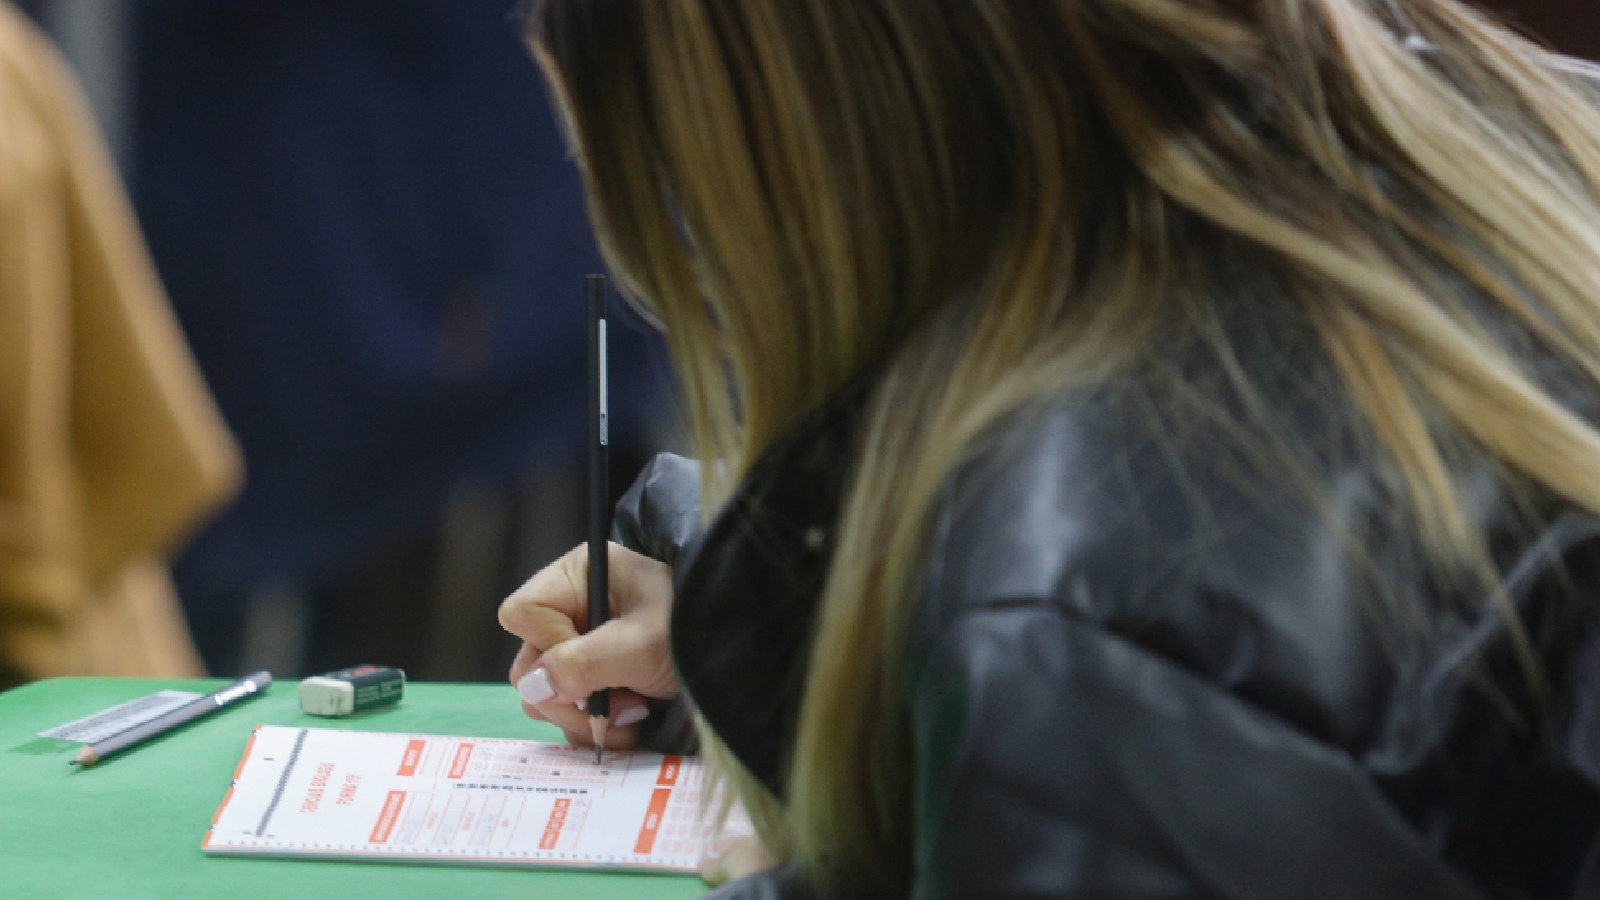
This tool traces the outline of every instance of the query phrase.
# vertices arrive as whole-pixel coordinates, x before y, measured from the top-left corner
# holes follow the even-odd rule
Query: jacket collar
[[[783,799],[820,595],[832,556],[833,531],[856,456],[856,443],[869,382],[860,378],[846,385],[761,457],[699,539],[686,548],[677,570],[671,642],[681,685],[721,740],[748,771],[777,796]]]

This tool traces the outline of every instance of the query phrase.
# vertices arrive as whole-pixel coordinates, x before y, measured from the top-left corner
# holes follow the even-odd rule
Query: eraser
[[[342,716],[397,702],[403,695],[405,675],[402,670],[391,667],[363,665],[302,679],[299,690],[300,706],[305,713],[320,716]]]

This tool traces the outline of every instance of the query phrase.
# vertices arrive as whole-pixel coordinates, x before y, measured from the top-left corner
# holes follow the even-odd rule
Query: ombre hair
[[[903,893],[912,872],[912,767],[902,691],[903,629],[917,595],[935,496],[1000,421],[1069,387],[1110,383],[1153,368],[1174,333],[1206,342],[1236,397],[1271,394],[1249,365],[1234,366],[1225,320],[1241,270],[1261,273],[1273,288],[1250,302],[1262,313],[1302,325],[1345,403],[1333,403],[1395,472],[1404,498],[1394,517],[1441,567],[1473,567],[1486,557],[1451,471],[1463,447],[1532,489],[1600,513],[1600,434],[1556,396],[1558,387],[1592,397],[1600,375],[1600,129],[1587,84],[1544,51],[1455,0],[544,0],[532,15],[531,37],[571,135],[603,253],[627,295],[665,327],[712,511],[763,450],[858,373],[879,371],[826,579],[790,771],[790,797],[773,798],[723,753],[719,764],[775,856],[797,862],[818,885]],[[1220,410],[1286,460],[1313,460],[1326,449]],[[1534,356],[1559,362],[1560,386],[1538,376]]]

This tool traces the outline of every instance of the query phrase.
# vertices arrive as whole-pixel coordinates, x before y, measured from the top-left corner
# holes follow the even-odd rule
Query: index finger
[[[546,650],[550,645],[533,641],[524,631],[530,628],[540,628],[542,620],[552,612],[565,618],[576,631],[586,630],[588,623],[587,596],[587,549],[580,545],[542,569],[504,600],[499,609],[499,622],[506,630]]]
[[[503,628],[543,650],[589,629],[587,587],[589,570],[587,548],[581,544],[541,570],[503,601],[499,611],[499,620]],[[608,541],[606,546],[610,579],[607,594],[612,619],[651,599],[671,596],[671,570],[667,565]]]

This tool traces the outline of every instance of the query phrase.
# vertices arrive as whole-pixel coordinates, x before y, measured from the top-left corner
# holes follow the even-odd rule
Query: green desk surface
[[[77,746],[48,752],[35,733],[160,689],[213,690],[226,681],[66,678],[37,682],[0,694],[0,897],[11,898],[362,898],[591,898],[689,898],[705,891],[698,878],[678,876],[206,857],[199,847],[255,725],[264,724],[550,740],[562,739],[554,727],[525,719],[509,685],[410,683],[399,706],[342,719],[319,719],[299,712],[295,682],[277,682],[264,697],[238,704],[84,770],[67,764]]]

